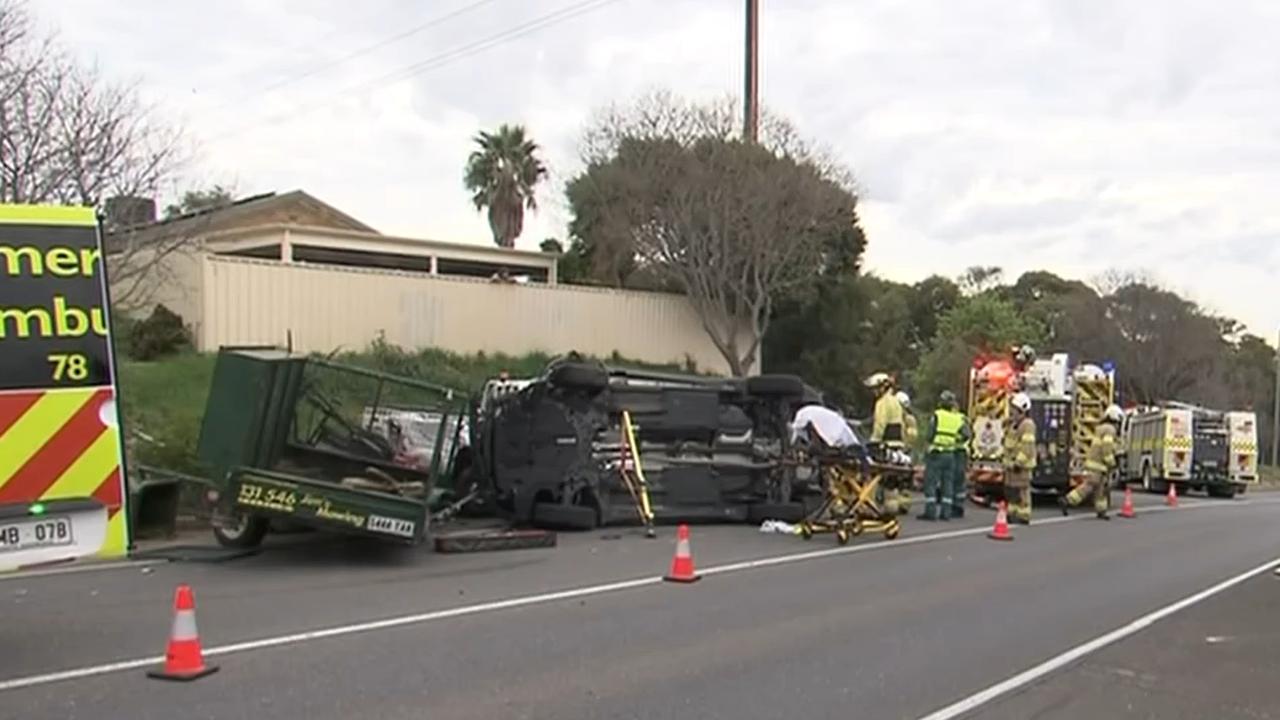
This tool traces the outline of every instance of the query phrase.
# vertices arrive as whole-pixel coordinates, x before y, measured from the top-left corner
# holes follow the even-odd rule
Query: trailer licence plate
[[[71,519],[63,517],[44,518],[0,524],[0,553],[36,548],[66,546],[74,543]]]
[[[367,523],[367,528],[372,531],[384,533],[410,538],[414,537],[415,523],[409,521],[377,515],[369,515]]]

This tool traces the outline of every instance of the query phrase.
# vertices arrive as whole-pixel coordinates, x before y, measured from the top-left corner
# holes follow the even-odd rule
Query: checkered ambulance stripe
[[[0,392],[0,504],[31,502],[56,499],[92,497],[108,507],[107,536],[100,554],[117,557],[126,551],[126,530],[123,509],[123,477],[120,466],[118,433],[112,390],[105,387],[68,389]]]

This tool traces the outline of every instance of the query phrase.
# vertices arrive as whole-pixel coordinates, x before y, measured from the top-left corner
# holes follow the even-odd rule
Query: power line
[[[498,0],[479,0],[461,8],[439,16],[392,36],[354,51],[302,73],[282,79],[259,90],[256,94],[264,94],[293,83],[316,75],[353,59],[360,57],[458,17],[493,3]]]
[[[322,106],[335,98],[402,79],[406,79],[479,53],[505,43],[594,11],[614,3],[619,0],[585,0],[538,17],[482,39],[436,55],[386,74],[347,87],[330,94],[326,99],[291,109],[289,113],[274,116],[213,136],[212,141],[237,135],[248,130],[298,116],[299,112]]]

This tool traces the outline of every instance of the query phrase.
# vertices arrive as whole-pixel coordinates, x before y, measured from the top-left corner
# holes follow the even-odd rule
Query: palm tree
[[[469,156],[464,177],[464,185],[473,194],[472,198],[477,210],[488,209],[488,218],[495,244],[510,249],[522,231],[525,209],[536,210],[535,186],[547,173],[547,169],[537,155],[540,148],[533,141],[526,139],[524,126],[503,124],[494,132],[481,132],[473,139],[479,147]]]

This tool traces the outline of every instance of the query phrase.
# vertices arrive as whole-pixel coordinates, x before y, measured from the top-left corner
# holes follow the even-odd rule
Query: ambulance
[[[129,545],[124,468],[117,409],[114,359],[109,333],[109,316],[97,215],[92,207],[0,205],[0,572],[80,559],[88,556],[124,557]]]

